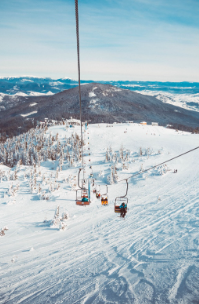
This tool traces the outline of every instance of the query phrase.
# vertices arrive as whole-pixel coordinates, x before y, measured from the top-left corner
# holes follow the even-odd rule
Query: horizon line
[[[186,80],[180,81],[167,81],[149,80],[128,80],[130,79],[123,80],[117,79],[119,80],[98,80],[86,79],[82,79],[79,81],[83,81],[100,82],[151,82],[168,83],[185,83],[183,82],[192,83],[199,83],[199,81],[190,81]],[[12,79],[19,78],[30,78],[47,79],[58,80],[60,79],[65,80],[69,80],[78,82],[78,80],[70,78],[71,77],[63,77],[55,78],[48,76],[40,77],[42,76],[24,75],[20,75],[16,76],[0,76],[0,81],[1,79],[5,79],[14,78]]]

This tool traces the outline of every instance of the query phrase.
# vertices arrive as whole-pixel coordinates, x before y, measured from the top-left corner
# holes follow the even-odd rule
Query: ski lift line
[[[124,181],[126,181],[131,178],[139,175],[146,172],[159,166],[169,162],[180,157],[196,150],[199,149],[199,146],[195,148],[183,153],[168,160],[156,165],[145,170],[141,172],[134,174],[129,177],[118,181],[118,183]]]
[[[83,141],[82,124],[82,114],[81,99],[81,95],[80,78],[80,54],[79,37],[79,23],[78,6],[78,0],[75,0],[75,5],[76,23],[76,29],[77,47],[77,52],[78,70],[78,74],[79,92],[79,99],[80,111],[80,115],[81,133],[81,142],[82,160],[82,168],[83,166]]]

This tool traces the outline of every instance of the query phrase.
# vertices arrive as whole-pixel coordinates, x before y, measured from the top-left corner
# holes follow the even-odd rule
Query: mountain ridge
[[[82,106],[82,111],[83,119],[93,123],[98,123],[103,122],[107,123],[133,121],[136,122],[145,121],[149,123],[154,121],[162,125],[170,124],[177,128],[192,130],[199,127],[199,113],[191,111],[165,103],[152,96],[142,94],[126,89],[121,89],[111,85],[92,82],[81,86]],[[10,108],[0,112],[0,132],[15,136],[19,131],[23,132],[31,127],[36,125],[36,121],[42,121],[46,118],[57,120],[66,119],[71,117],[79,119],[79,103],[78,86],[58,93],[53,95],[37,96],[18,96],[16,100],[16,104]],[[9,96],[6,96],[8,103],[9,105]]]

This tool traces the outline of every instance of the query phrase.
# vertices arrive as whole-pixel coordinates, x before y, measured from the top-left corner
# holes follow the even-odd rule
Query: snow
[[[37,113],[37,111],[32,111],[32,112],[24,114],[21,114],[22,117],[26,117]]]
[[[124,85],[126,84],[122,84],[122,86],[127,87],[145,87],[143,85],[135,84],[130,84]],[[148,85],[152,87],[154,86],[152,85]]]
[[[29,91],[29,96],[43,96],[48,95],[52,95],[55,94],[50,91],[46,92],[48,93],[35,92],[31,91],[30,93]]]
[[[6,94],[2,93],[0,93],[0,102],[2,102],[4,97]]]
[[[37,103],[33,103],[29,105],[31,107],[37,105]]]
[[[163,102],[172,104],[173,105],[189,110],[199,111],[199,94],[178,94],[161,91],[154,91],[145,90],[141,91],[134,91],[145,95],[155,96],[155,97]]]
[[[109,96],[110,94],[110,93],[122,91],[123,90],[116,87],[111,87],[113,88],[107,89],[103,92],[101,93],[105,96]],[[113,94],[112,95],[113,97]]]
[[[97,98],[95,99],[91,99],[90,101],[90,105],[95,105],[93,106],[99,105],[96,103],[100,100]]]
[[[53,82],[49,82],[49,85],[53,86],[62,85],[63,85],[63,83],[59,81],[55,81]]]
[[[95,97],[96,95],[93,91],[91,92],[89,92],[89,97]]]
[[[98,89],[98,87],[93,87],[92,91],[90,93],[89,91],[89,96],[90,98],[95,97],[96,97],[96,93],[95,95],[94,90]]]
[[[28,96],[26,93],[22,92],[17,92],[17,93],[13,95],[8,95],[11,96],[15,97],[20,96]]]
[[[21,79],[21,82],[35,82],[33,80],[26,78],[25,79]]]
[[[67,77],[63,77],[60,79],[64,80],[68,80],[75,81],[74,79]]]
[[[17,92],[16,94],[10,95],[2,93],[0,93],[0,102],[2,102],[4,97],[4,96],[8,96],[12,98],[13,99],[17,99],[17,97],[22,96],[28,96],[28,95],[22,92]]]
[[[2,180],[0,184],[0,228],[8,227],[4,236],[0,237],[0,281],[0,303],[54,303],[139,303],[196,303],[199,298],[199,236],[198,232],[199,222],[199,189],[198,185],[199,175],[198,157],[199,149],[167,164],[168,168],[165,174],[161,174],[159,169],[143,173],[129,180],[128,202],[128,213],[124,220],[114,213],[114,202],[116,197],[124,195],[126,190],[125,182],[108,185],[109,205],[104,207],[91,193],[92,203],[88,206],[75,206],[75,193],[65,180],[69,175],[76,176],[80,164],[70,168],[65,164],[57,179],[61,189],[53,191],[50,200],[40,200],[38,193],[30,193],[29,180],[23,176],[30,171],[29,166],[20,166],[17,181]],[[127,123],[110,125],[102,124],[90,125],[85,133],[85,147],[87,172],[92,164],[94,176],[103,194],[106,188],[107,178],[110,172],[113,161],[104,162],[107,146],[118,153],[122,144],[125,151],[130,150],[129,170],[122,170],[119,163],[117,172],[120,180],[138,172],[143,164],[144,169],[158,164],[197,146],[199,136],[156,126]],[[80,134],[78,126],[67,129],[63,126],[54,126],[49,128],[45,136],[58,134],[61,144],[74,132]],[[65,232],[49,225],[59,204],[61,213],[66,211],[69,215]],[[54,179],[57,161],[42,162],[39,170],[49,179]],[[14,188],[19,183],[19,190],[14,198],[3,196],[12,183]],[[9,171],[8,167],[0,164],[0,171]],[[144,155],[149,147],[150,155]],[[144,152],[139,156],[140,146]],[[174,169],[178,170],[177,174],[172,173]],[[91,156],[87,154],[89,146]]]
[[[80,125],[80,120],[72,118],[71,119],[67,119],[67,123],[71,124],[69,123],[75,123]]]
[[[90,106],[88,107],[91,107],[96,108],[94,107],[99,104],[95,103],[99,101],[99,99],[97,98],[92,98],[97,96],[96,95],[94,92],[95,89],[96,91],[97,87],[93,87],[93,89],[90,93],[89,91],[89,97],[93,99],[90,100]]]
[[[23,92],[18,92],[12,95],[8,94],[0,93],[0,102],[2,102],[4,97],[5,96],[9,96],[9,98],[15,99],[19,97],[20,96],[24,96],[22,97],[29,96],[40,96],[51,95],[55,94],[50,91],[46,92],[48,93],[44,93],[31,91],[29,92],[27,93],[29,94],[27,94]]]

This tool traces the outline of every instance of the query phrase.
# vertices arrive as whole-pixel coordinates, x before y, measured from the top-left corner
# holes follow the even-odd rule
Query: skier
[[[120,206],[120,212],[121,212],[120,216],[124,218],[126,214],[127,210],[127,205],[123,202]]]

